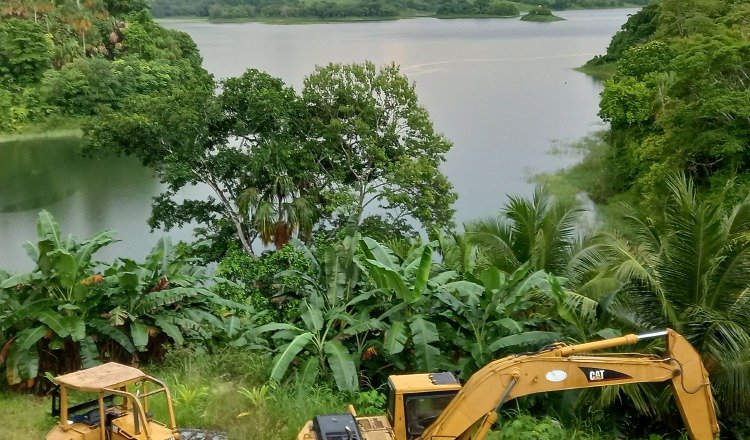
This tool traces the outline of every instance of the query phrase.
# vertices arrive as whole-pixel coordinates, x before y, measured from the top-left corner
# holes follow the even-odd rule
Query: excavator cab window
[[[440,415],[456,395],[458,391],[450,391],[452,392],[429,393],[424,393],[408,395],[404,396],[405,400],[405,413],[408,438],[415,438],[420,436]]]

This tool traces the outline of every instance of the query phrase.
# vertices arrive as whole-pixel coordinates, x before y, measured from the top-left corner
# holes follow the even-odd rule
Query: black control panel
[[[345,413],[343,414],[324,415],[316,416],[313,420],[313,426],[318,439],[323,440],[364,440],[358,428],[355,418],[351,414]]]

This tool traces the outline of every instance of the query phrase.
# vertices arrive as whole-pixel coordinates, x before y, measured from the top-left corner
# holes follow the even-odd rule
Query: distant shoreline
[[[421,18],[429,18],[441,20],[466,19],[520,19],[533,7],[519,8],[521,14],[512,16],[470,15],[447,15],[443,16],[431,15],[409,15],[390,17],[346,17],[327,19],[323,19],[311,17],[266,17],[223,19],[212,19],[207,16],[183,16],[153,17],[158,22],[178,21],[183,22],[187,21],[204,22],[215,24],[255,23],[279,25],[323,24],[346,23],[383,22],[390,21],[407,20]],[[625,5],[621,6],[600,8],[572,8],[561,10],[553,12],[582,11],[596,11],[642,8],[638,5]]]

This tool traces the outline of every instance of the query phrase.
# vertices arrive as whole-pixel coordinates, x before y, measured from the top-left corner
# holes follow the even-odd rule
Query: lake
[[[560,11],[566,21],[547,23],[522,22],[516,19],[413,19],[396,21],[297,25],[269,25],[257,23],[211,24],[204,21],[163,20],[162,25],[190,33],[204,57],[204,66],[218,78],[238,75],[248,68],[257,68],[279,77],[299,90],[304,78],[319,64],[371,61],[379,65],[395,62],[415,84],[420,101],[429,111],[437,130],[445,134],[455,145],[442,168],[460,195],[456,205],[458,222],[495,214],[509,194],[530,194],[534,188],[527,177],[571,165],[578,158],[549,154],[553,145],[569,142],[605,127],[597,115],[601,83],[572,69],[595,55],[603,53],[612,36],[636,9]],[[32,267],[20,244],[36,237],[35,223],[39,209],[48,209],[61,223],[63,232],[84,236],[105,228],[117,230],[122,241],[97,255],[106,261],[118,256],[142,258],[163,232],[150,233],[146,220],[149,216],[151,197],[159,193],[161,185],[133,160],[116,158],[98,162],[77,158],[75,138],[0,143],[0,268],[25,269]],[[172,232],[173,239],[190,239],[189,230]]]

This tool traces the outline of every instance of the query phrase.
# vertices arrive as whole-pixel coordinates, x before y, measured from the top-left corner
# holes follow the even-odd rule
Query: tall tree
[[[248,206],[240,197],[249,188],[261,188],[260,193],[270,197],[277,195],[271,189],[275,181],[273,177],[256,171],[263,169],[263,164],[288,160],[299,162],[291,152],[296,146],[289,134],[289,127],[294,118],[296,96],[282,81],[255,70],[249,70],[244,76],[223,82],[224,92],[215,97],[213,80],[203,79],[174,90],[170,96],[159,94],[143,97],[133,97],[128,114],[107,115],[85,129],[89,137],[87,151],[105,151],[113,148],[117,152],[138,157],[146,166],[151,167],[168,187],[167,191],[155,199],[150,225],[168,228],[196,221],[205,235],[225,241],[229,230],[246,253],[253,254],[252,244],[259,234],[256,218],[248,214]],[[201,184],[211,195],[201,200],[179,200],[178,191],[186,186]],[[264,212],[256,210],[250,214],[257,215]],[[257,150],[265,153],[256,155]]]
[[[350,65],[334,64],[318,68],[305,79],[302,95],[310,115],[310,133],[329,192],[339,198],[349,198],[356,219],[361,219],[366,208],[375,203],[395,219],[410,217],[417,220],[428,229],[450,227],[454,211],[452,204],[457,197],[439,167],[452,144],[436,132],[426,110],[419,104],[414,86],[394,64],[377,69],[371,62]]]

